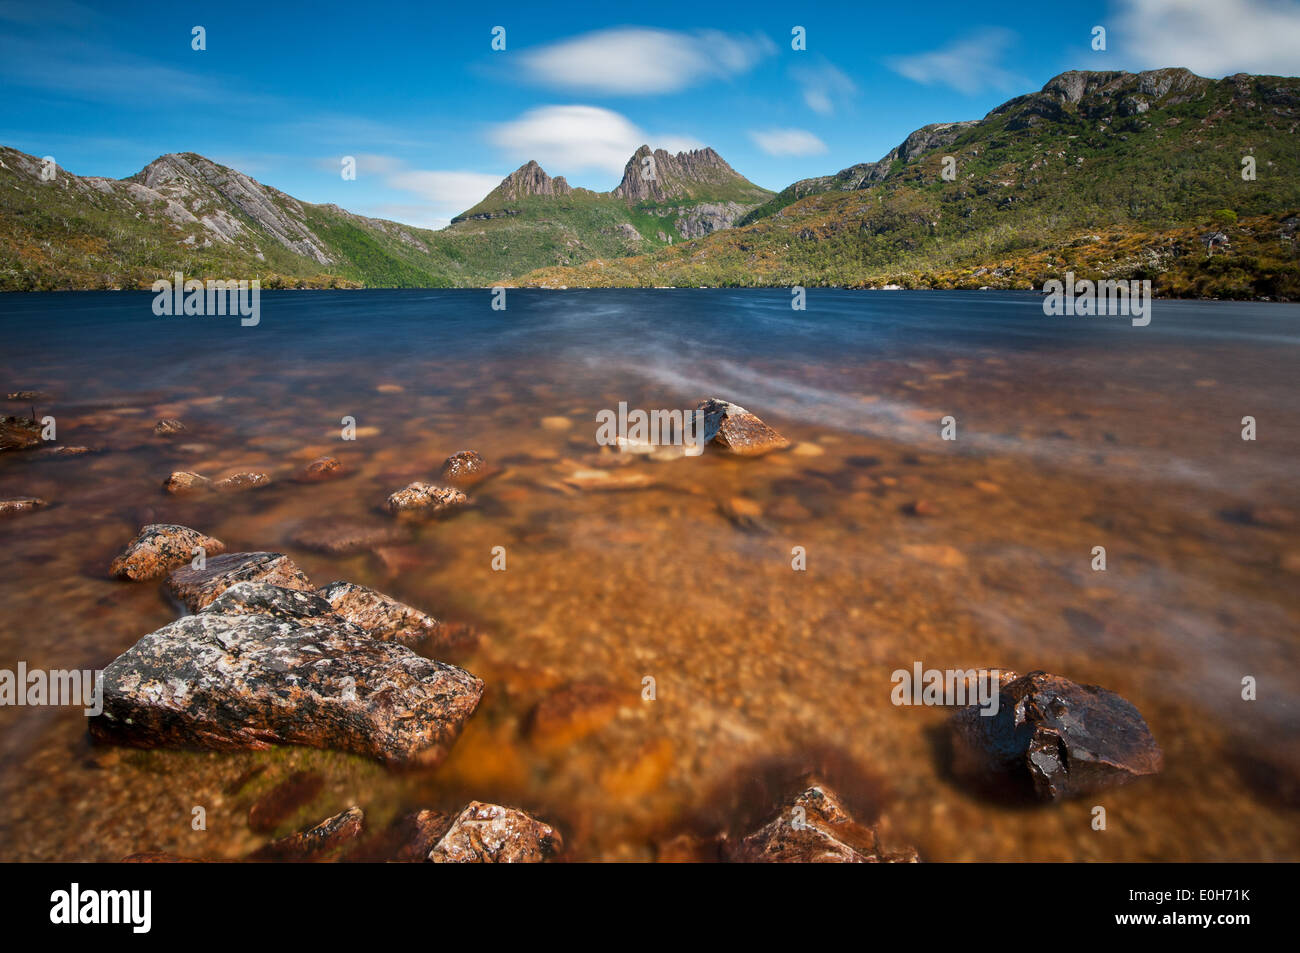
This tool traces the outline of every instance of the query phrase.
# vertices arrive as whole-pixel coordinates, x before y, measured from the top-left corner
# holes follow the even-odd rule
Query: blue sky
[[[617,185],[623,163],[640,142],[673,150],[712,145],[741,173],[768,189],[879,157],[921,124],[972,118],[1068,69],[1142,69],[1180,64],[1214,77],[1240,72],[1300,73],[1300,0],[1116,0],[1052,4],[928,0],[911,3],[547,3],[388,4],[379,2],[120,4],[0,1],[0,143],[55,160],[74,174],[126,177],[167,151],[205,154],[299,198],[429,227],[443,226],[529,157],[574,184],[605,191]],[[342,156],[357,158],[356,180],[340,176]],[[1106,27],[1106,51],[1092,50],[1093,27]],[[493,27],[505,27],[505,51],[492,50]],[[792,28],[806,30],[806,50],[792,50]],[[205,28],[206,50],[192,49],[194,26]]]

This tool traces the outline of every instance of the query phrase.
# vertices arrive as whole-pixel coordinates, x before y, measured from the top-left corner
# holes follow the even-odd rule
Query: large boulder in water
[[[787,439],[743,407],[718,398],[702,400],[696,410],[704,412],[705,440],[741,456],[756,456],[790,446]]]
[[[1034,671],[1001,686],[996,714],[984,715],[978,705],[959,710],[951,721],[954,774],[990,794],[1032,795],[1041,800],[1055,800],[1088,794],[1161,771],[1163,754],[1138,710],[1122,697],[1101,687],[1077,684],[1063,677]]]
[[[378,640],[337,616],[327,602],[314,594],[260,583],[236,583],[195,615],[187,616],[142,638],[103,671],[103,713],[91,719],[91,731],[97,738],[140,747],[166,746],[229,749],[263,749],[280,742],[349,751],[392,764],[436,764],[445,756],[481,700],[483,681],[456,666],[427,659],[395,642]]]

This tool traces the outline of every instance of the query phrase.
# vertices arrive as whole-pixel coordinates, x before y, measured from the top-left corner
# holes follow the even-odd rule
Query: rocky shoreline
[[[89,721],[96,742],[134,747],[257,750],[287,744],[352,752],[396,770],[431,770],[446,758],[483,697],[485,682],[459,666],[434,658],[456,638],[436,617],[366,586],[343,580],[318,585],[283,552],[229,552],[223,541],[183,524],[146,523],[108,567],[108,575],[125,582],[163,581],[165,592],[187,614],[138,640],[103,670],[103,713]],[[1164,757],[1137,709],[1114,693],[1042,672],[1000,674],[998,716],[989,719],[974,705],[955,711],[949,723],[954,773],[962,782],[1000,798],[1054,801],[1090,794],[1161,771]],[[384,832],[367,832],[363,808],[357,805],[301,831],[266,843],[245,858],[254,861],[379,859],[442,862],[529,862],[564,859],[564,839],[557,829],[518,809],[474,800],[453,816],[426,809],[405,816]],[[884,837],[876,819],[861,822],[822,778],[808,777],[787,793],[772,817],[741,836],[704,836],[661,845],[661,858],[740,862],[917,862],[917,850]],[[375,508],[400,521],[444,518],[476,504],[465,492],[502,472],[467,449],[446,458],[436,483],[412,482]],[[709,446],[743,460],[791,450],[792,442],[743,407],[716,397],[699,402]],[[256,489],[272,481],[266,473],[239,474],[216,483],[178,470],[163,484],[166,493]],[[564,479],[565,491],[638,489],[649,482],[623,479],[619,469],[579,470]],[[0,419],[0,449],[31,452],[34,418]],[[296,472],[290,481],[307,485],[341,475],[339,461],[321,456]],[[309,535],[327,552],[346,552],[353,533],[326,524]],[[726,515],[747,531],[763,531],[762,516],[734,501]],[[46,504],[34,497],[0,501],[0,513],[22,514]],[[168,438],[186,431],[182,420],[160,419],[155,435]],[[195,859],[147,851],[126,858],[138,862]],[[533,730],[545,732],[547,714],[538,710]],[[604,703],[578,698],[579,709]],[[638,448],[619,446],[624,453],[629,462]]]

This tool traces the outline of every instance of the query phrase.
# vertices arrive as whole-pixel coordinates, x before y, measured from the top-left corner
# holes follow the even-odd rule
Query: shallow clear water
[[[143,522],[183,522],[241,549],[286,551],[320,584],[346,577],[482,633],[450,658],[486,680],[485,699],[448,762],[433,772],[394,773],[352,756],[298,749],[242,754],[119,751],[90,746],[79,710],[0,708],[0,857],[111,860],[138,849],[238,858],[262,839],[247,827],[249,803],[295,770],[320,774],[325,786],[282,830],[359,803],[375,828],[406,808],[456,808],[470,798],[517,804],[554,822],[575,859],[654,859],[680,830],[738,829],[802,770],[817,769],[863,813],[883,810],[886,831],[930,860],[1298,859],[1300,576],[1300,410],[1295,403],[1300,306],[1158,301],[1146,329],[1116,318],[1045,318],[1036,294],[810,292],[807,312],[793,312],[783,291],[509,291],[507,311],[492,311],[490,292],[267,292],[257,328],[232,318],[154,317],[149,293],[0,296],[0,391],[44,390],[35,413],[57,417],[59,442],[102,451],[69,459],[0,454],[0,496],[40,495],[50,508],[0,522],[0,667],[97,668],[176,613],[157,585],[111,581],[106,567]],[[890,674],[917,661],[934,668],[1043,669],[1115,690],[1138,706],[1167,755],[1164,773],[1095,798],[1031,811],[975,797],[947,776],[937,733],[944,711],[892,706]],[[736,400],[790,437],[794,450],[748,461],[716,453],[665,462],[597,453],[594,415],[603,408],[688,408],[707,395]],[[466,447],[505,467],[461,516],[410,528],[375,551],[329,557],[294,542],[302,524],[340,519],[387,527],[383,498]],[[269,471],[276,482],[246,494],[186,500],[162,494],[162,479],[178,468],[216,477],[245,468]],[[651,485],[616,493],[577,492],[563,482],[577,470],[647,473]],[[543,731],[533,716],[539,703],[567,698],[574,685],[601,699]],[[293,469],[323,452],[340,458],[348,476],[315,486],[289,482]],[[187,434],[165,441],[151,430],[164,415],[184,419]],[[343,415],[362,428],[355,443],[338,439]],[[1091,807],[1107,806],[1108,831],[1091,830]],[[1242,676],[1259,679],[1258,701],[1241,700]],[[192,806],[208,808],[208,831],[190,829]],[[938,439],[943,416],[956,417],[958,440]],[[1257,418],[1259,440],[1240,440],[1244,415]],[[791,571],[791,547],[807,549],[807,572]],[[491,571],[492,547],[507,547],[507,571]],[[1095,545],[1107,547],[1108,571],[1090,570]],[[656,679],[656,700],[640,698],[644,677]],[[922,499],[936,512],[919,518],[906,510]]]

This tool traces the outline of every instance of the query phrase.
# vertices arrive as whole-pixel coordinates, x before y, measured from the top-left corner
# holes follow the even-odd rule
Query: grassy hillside
[[[936,287],[1035,287],[1069,267],[1086,277],[1152,277],[1163,293],[1300,298],[1300,276],[1294,218],[1300,210],[1300,170],[1296,168],[1295,144],[1300,125],[1300,79],[1241,76],[1210,82],[1180,69],[1138,74],[1113,73],[1063,74],[1038,92],[1010,101],[944,143],[908,159],[894,158],[878,179],[844,192],[837,184],[863,178],[844,174],[809,181],[811,193],[797,199],[786,192],[749,216],[752,224],[650,254],[622,260],[532,273],[522,283],[550,286],[812,285]],[[1202,237],[1221,228],[1229,241],[1209,254]],[[1255,157],[1256,180],[1242,180],[1242,157]],[[954,182],[941,176],[945,155],[957,162]]]

